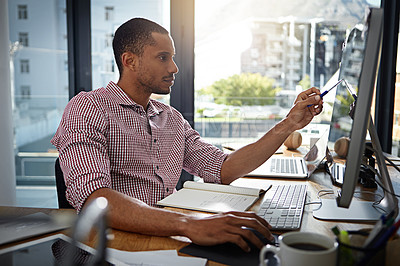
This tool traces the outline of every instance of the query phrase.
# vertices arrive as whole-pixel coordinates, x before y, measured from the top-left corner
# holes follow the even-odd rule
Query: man
[[[250,250],[246,240],[261,248],[262,242],[250,231],[242,227],[253,228],[268,238],[272,238],[267,222],[253,213],[247,212],[233,212],[213,215],[206,218],[201,218],[155,207],[156,202],[172,193],[178,181],[182,169],[201,177],[207,182],[228,184],[256,168],[268,159],[280,146],[290,133],[307,125],[322,109],[322,102],[317,89],[313,88],[301,93],[287,116],[258,141],[228,155],[215,147],[203,141],[178,111],[171,107],[150,98],[151,94],[169,94],[174,81],[174,75],[179,72],[174,60],[175,50],[173,41],[168,32],[158,24],[142,18],[135,18],[121,25],[116,32],[113,42],[114,55],[120,72],[120,78],[117,84],[110,82],[107,87],[79,94],[68,103],[59,127],[52,141],[59,151],[60,164],[63,171],[67,188],[66,195],[68,201],[79,211],[88,201],[101,196],[107,198],[110,206],[110,223],[113,228],[145,234],[163,236],[179,235],[188,237],[195,243],[202,245],[210,245],[228,242],[235,243],[244,250]]]

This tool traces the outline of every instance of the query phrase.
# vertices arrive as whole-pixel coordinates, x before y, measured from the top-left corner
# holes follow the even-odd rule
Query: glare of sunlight
[[[234,24],[228,27],[208,36],[207,40],[204,40],[196,44],[196,64],[202,65],[203,64],[209,66],[206,68],[197,68],[196,77],[196,87],[199,88],[210,85],[215,81],[241,72],[241,54],[250,47],[252,40],[252,35],[248,23],[244,22],[240,23]]]
[[[367,0],[367,3],[372,6],[379,7],[380,7],[381,3],[381,0]]]

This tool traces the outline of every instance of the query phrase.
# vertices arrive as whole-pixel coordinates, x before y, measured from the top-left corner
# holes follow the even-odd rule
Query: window
[[[114,72],[114,60],[108,60],[107,62],[106,60],[105,71],[108,72]]]
[[[8,0],[9,10],[17,10],[17,15],[8,15],[9,23],[9,36],[12,50],[10,54],[11,86],[15,88],[13,96],[14,132],[15,164],[17,187],[17,206],[36,207],[57,207],[54,172],[54,161],[58,155],[50,141],[56,130],[65,107],[69,99],[68,92],[64,87],[68,87],[67,48],[67,39],[63,37],[67,35],[66,6],[66,1],[53,0],[43,1],[35,1],[35,8],[29,9],[29,23],[21,23],[21,20],[28,19],[28,6],[17,4],[23,1]],[[35,50],[29,47],[32,43],[32,36],[41,36],[34,42]],[[55,25],[49,28],[48,25]]]
[[[170,28],[170,0],[149,0],[147,1],[126,1],[117,6],[106,6],[96,1],[91,2],[91,20],[92,60],[92,88],[95,89],[106,86],[111,81],[117,82],[119,78],[119,72],[114,61],[114,56],[112,46],[113,35],[116,30],[121,24],[134,17],[143,17],[154,21],[165,27],[168,31]],[[169,95],[165,95],[161,96],[157,95],[157,99],[169,103]],[[105,16],[106,24],[102,17],[95,14],[101,14],[105,11]]]
[[[20,32],[19,35],[19,43],[24,46],[26,47],[30,45],[29,44],[28,33],[26,32]]]
[[[112,47],[113,35],[114,34],[106,34],[105,37],[105,47]]]
[[[392,134],[392,154],[396,156],[400,156],[400,123],[399,119],[400,113],[400,36],[399,34],[398,40],[399,42],[397,54],[396,75],[395,90],[394,111],[394,120]]]
[[[22,20],[26,20],[28,17],[27,5],[18,5],[18,9],[17,7],[18,13],[18,19]]]
[[[20,72],[23,73],[29,73],[29,60],[25,59],[21,59],[20,62]]]
[[[312,18],[304,10],[302,1],[292,1],[290,6],[278,2],[273,5],[268,1],[254,1],[253,5],[243,4],[242,0],[223,1],[203,0],[195,3],[195,129],[208,141],[220,147],[229,146],[234,142],[236,146],[254,141],[264,134],[287,114],[295,98],[300,91],[313,86],[322,87],[338,69],[341,56],[341,46],[350,27],[361,21],[365,13],[365,2],[354,5],[340,1],[340,8],[331,13],[330,7],[324,7],[319,11],[327,16],[316,15]],[[303,136],[303,145],[308,145],[311,138],[318,137],[323,133],[324,124],[330,120],[330,107],[325,104],[324,113],[314,118],[313,123],[307,126],[307,136]],[[373,1],[376,6],[380,5],[379,1]]]
[[[31,97],[31,90],[30,86],[21,86],[21,99],[26,100],[30,99]]]
[[[108,21],[113,20],[114,16],[114,7],[113,7],[107,6],[109,7],[105,7],[105,20]]]

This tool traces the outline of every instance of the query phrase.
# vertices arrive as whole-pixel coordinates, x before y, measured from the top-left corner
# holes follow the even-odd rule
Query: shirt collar
[[[112,81],[110,81],[106,88],[106,90],[110,92],[112,95],[117,104],[124,106],[134,106],[138,109],[136,110],[142,109],[141,106],[134,101],[124,92],[122,88],[120,88],[117,84]],[[153,102],[155,101],[151,98],[148,104],[147,113],[149,116],[153,116],[157,115],[161,112],[164,111],[160,108],[157,108]]]

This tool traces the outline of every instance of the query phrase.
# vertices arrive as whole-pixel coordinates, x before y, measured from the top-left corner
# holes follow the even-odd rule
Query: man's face
[[[143,55],[139,57],[138,76],[138,83],[144,88],[146,92],[160,94],[169,94],[171,90],[171,87],[174,83],[174,77],[178,70],[177,66],[174,61],[175,50],[173,41],[168,34],[153,33],[152,35],[157,45],[149,45],[145,46]]]

